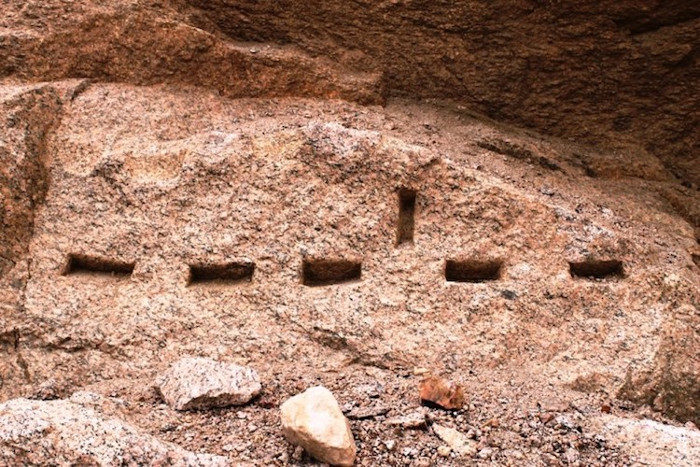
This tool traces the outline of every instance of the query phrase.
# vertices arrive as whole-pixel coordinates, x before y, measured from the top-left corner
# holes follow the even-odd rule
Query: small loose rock
[[[454,451],[460,455],[469,456],[473,456],[477,451],[477,447],[476,443],[465,435],[457,430],[444,426],[435,423],[432,427],[434,433]]]
[[[187,410],[212,408],[246,404],[261,392],[262,386],[256,372],[250,368],[232,364],[222,363],[206,358],[184,358],[174,363],[157,381],[158,388],[167,404],[176,410]]]
[[[386,424],[393,426],[410,429],[414,428],[422,428],[426,426],[426,416],[424,412],[414,412],[401,416],[393,417],[386,420]]]
[[[329,390],[320,386],[308,389],[304,392],[289,399],[281,405],[281,419],[284,436],[292,443],[302,447],[317,460],[335,465],[353,465],[356,455],[356,448],[349,423],[343,415],[335,398]]]
[[[419,385],[420,398],[423,404],[435,405],[448,410],[457,410],[463,408],[465,401],[464,393],[462,387],[458,384],[440,377],[431,376],[422,380]]]

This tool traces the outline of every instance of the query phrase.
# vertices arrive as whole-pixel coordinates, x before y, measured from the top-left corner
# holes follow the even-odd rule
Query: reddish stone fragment
[[[464,393],[461,385],[440,377],[431,376],[422,380],[419,385],[420,398],[422,403],[428,405],[435,405],[448,410],[457,410],[462,408],[465,403]]]

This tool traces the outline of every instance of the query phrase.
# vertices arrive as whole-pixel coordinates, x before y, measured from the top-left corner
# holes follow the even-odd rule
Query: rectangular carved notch
[[[414,235],[415,217],[416,191],[407,189],[403,189],[398,192],[399,198],[399,214],[397,230],[397,245],[413,242]]]
[[[67,265],[64,271],[64,275],[83,273],[88,274],[103,274],[117,276],[128,276],[132,274],[135,266],[133,262],[127,262],[111,259],[80,254],[70,254]]]
[[[190,269],[189,284],[224,284],[246,282],[251,282],[255,267],[254,263],[250,262],[230,262],[232,263],[214,264],[200,264],[190,265]]]
[[[592,279],[601,279],[608,278],[623,277],[623,265],[621,261],[617,260],[587,260],[589,261],[575,262],[569,262],[571,277],[580,277]]]
[[[445,277],[447,281],[454,282],[471,282],[475,283],[487,281],[496,280],[500,278],[502,266],[502,261],[498,260],[488,260],[484,261],[476,260],[447,260],[445,266]]]
[[[345,260],[320,260],[304,259],[302,267],[302,284],[309,286],[322,286],[343,283],[360,280],[362,266],[360,262]]]

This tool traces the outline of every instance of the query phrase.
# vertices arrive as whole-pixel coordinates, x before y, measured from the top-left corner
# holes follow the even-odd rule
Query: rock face
[[[700,348],[700,330],[694,323],[693,316],[697,316],[697,309],[692,306],[678,306],[673,312],[664,325],[660,344],[651,364],[637,372],[630,371],[628,379],[620,389],[618,396],[650,405],[681,420],[690,420],[700,425],[700,384],[687,384],[691,381],[700,382],[700,353],[695,351]]]
[[[183,358],[174,363],[157,381],[158,389],[169,406],[177,410],[185,410],[202,409],[240,405],[247,403],[261,392],[262,388],[258,374],[253,369],[237,365],[222,363],[206,358]]]
[[[131,1],[89,2],[78,5],[66,5],[56,0],[23,2],[13,0],[4,6],[0,37],[0,77],[20,77],[25,80],[58,80],[68,78],[88,78],[100,81],[125,82],[143,85],[163,83],[182,84],[211,88],[231,97],[304,95],[329,98],[343,98],[373,104],[383,100],[381,74],[338,67],[336,61],[309,54],[288,44],[242,44],[238,41],[225,40],[219,33],[196,27],[188,20],[189,16],[175,0],[157,3],[146,0]]]
[[[0,48],[0,76],[52,80],[76,77],[137,84],[182,83],[213,88],[229,96],[287,96],[340,97],[365,102],[382,102],[387,95],[452,98],[498,119],[614,149],[623,157],[647,153],[661,158],[678,177],[698,185],[700,173],[694,158],[698,134],[693,94],[698,84],[695,51],[700,10],[692,0],[565,1],[544,5],[502,0],[487,3],[468,0],[453,2],[391,2],[379,4],[371,0],[350,4],[341,0],[305,3],[273,0],[232,2],[224,0],[82,2],[75,5],[55,0],[5,1]]]
[[[282,426],[285,437],[292,443],[301,446],[319,461],[335,465],[353,465],[356,454],[356,448],[349,423],[343,415],[337,402],[331,392],[321,386],[310,388],[284,402],[280,407]]]
[[[171,361],[192,353],[225,354],[238,345],[256,365],[280,369],[304,356],[333,350],[361,362],[392,368],[408,364],[467,374],[504,367],[528,379],[556,380],[573,389],[616,394],[627,381],[644,381],[645,392],[633,399],[647,404],[663,391],[669,414],[692,415],[693,399],[680,396],[697,388],[692,363],[697,355],[697,315],[692,311],[698,292],[695,231],[662,194],[672,190],[689,210],[700,204],[671,181],[657,181],[664,168],[651,158],[646,165],[619,164],[611,156],[504,130],[445,110],[406,107],[370,108],[339,101],[228,99],[207,91],[94,83],[62,101],[60,123],[53,125],[41,151],[51,182],[29,229],[4,229],[6,237],[22,235],[24,257],[0,278],[0,293],[13,298],[2,303],[0,342],[11,357],[3,360],[3,397],[13,397],[29,382],[57,378],[59,384],[145,372],[163,357]],[[589,165],[632,174],[616,180],[586,175]],[[600,277],[572,274],[571,265],[584,262]],[[687,345],[673,347],[660,342],[682,331]],[[310,269],[321,275],[321,285],[309,286],[302,276]],[[269,363],[282,347],[289,355],[282,361]],[[77,353],[94,363],[87,365],[67,356]],[[7,85],[5,93],[23,93],[26,89]],[[228,275],[229,271],[245,271],[246,280]],[[621,272],[600,267],[619,264]],[[50,85],[57,97],[61,86]]]
[[[596,442],[596,434],[552,427],[559,416],[624,411],[673,423],[699,422],[700,193],[697,189],[697,2],[652,0],[527,2],[328,1],[324,2],[191,0],[5,0],[0,23],[0,401],[29,396],[59,398],[81,389],[125,398],[125,419],[186,449],[225,453],[233,461],[278,464],[290,462],[289,446],[269,412],[285,396],[322,383],[347,404],[359,460],[380,465],[424,464],[434,458],[437,439],[424,425],[437,424],[476,434],[481,459],[504,463],[520,454],[522,464],[626,461],[621,451]],[[264,398],[234,410],[173,411],[151,390],[154,374],[187,355],[208,355],[224,361],[246,361],[269,384]],[[477,411],[453,413],[424,406],[425,420],[398,418],[417,409],[418,393],[411,370],[426,368],[464,384]],[[256,391],[254,383],[233,400],[223,382],[185,369],[162,384],[174,407],[202,407],[246,399]],[[445,407],[461,407],[461,395],[437,381],[423,397]],[[556,411],[534,414],[552,395],[564,402]],[[352,389],[367,384],[380,389],[354,394]],[[580,452],[550,450],[555,442]],[[409,449],[401,436],[416,440]]]
[[[100,400],[99,396],[90,394],[76,394],[70,400],[36,401],[24,399],[15,399],[0,404],[0,462],[6,465],[158,465],[223,466],[228,464],[224,457],[189,452],[175,445],[161,441],[116,418],[106,416],[93,406],[85,405],[86,400]]]
[[[696,466],[700,457],[700,431],[696,428],[687,428],[671,426],[650,420],[638,420],[613,416],[601,416],[592,422],[601,436],[613,445],[618,446],[630,453],[632,462],[639,463],[639,465],[661,465],[690,467]]]
[[[59,122],[65,101],[70,95],[65,97],[65,88],[75,88],[79,83],[65,83],[63,87],[47,84],[12,88],[0,91],[0,197],[0,205],[4,208],[0,212],[0,276],[13,267],[18,260],[26,256],[33,229],[35,211],[42,203],[49,185],[48,174],[48,162],[45,147],[52,128]]]
[[[379,4],[371,0],[349,3],[340,0],[305,3],[271,0],[261,1],[187,0],[202,10],[202,15],[230,37],[240,40],[292,43],[313,52],[337,57],[365,70],[382,70],[390,94],[451,97],[486,112],[489,116],[588,142],[604,142],[623,152],[645,150],[664,159],[677,176],[699,184],[700,170],[696,162],[698,130],[692,95],[699,85],[695,52],[700,24],[700,6],[691,0],[668,2],[662,0],[586,1],[568,0],[545,4],[500,0],[487,3],[467,0],[451,2],[387,2]]]

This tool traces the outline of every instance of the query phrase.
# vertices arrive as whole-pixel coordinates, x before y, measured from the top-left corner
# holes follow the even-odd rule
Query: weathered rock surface
[[[696,428],[687,428],[667,425],[651,420],[640,420],[618,417],[610,415],[597,417],[592,423],[600,435],[613,445],[619,447],[629,454],[631,461],[639,465],[685,466],[689,467],[697,465],[700,458],[700,431]]]
[[[7,0],[0,21],[0,401],[21,397],[60,398],[82,388],[124,399],[118,417],[188,450],[223,453],[233,461],[273,465],[304,459],[282,436],[275,410],[282,397],[322,384],[337,396],[352,421],[358,459],[378,465],[426,465],[442,455],[454,458],[430,429],[408,430],[410,419],[393,426],[385,419],[417,411],[416,377],[427,367],[469,387],[469,409],[453,412],[424,407],[427,423],[453,427],[479,444],[478,458],[493,463],[627,465],[630,455],[585,429],[587,420],[603,410],[664,421],[698,421],[700,196],[697,186],[697,2],[503,2],[344,2],[125,0],[101,1]],[[206,355],[255,367],[267,383],[264,397],[230,410],[175,411],[152,391],[153,374],[186,355]],[[504,125],[505,121],[537,129],[540,133]],[[642,447],[650,459],[664,454]],[[553,395],[563,403],[548,406]]]
[[[661,157],[676,176],[698,185],[700,172],[695,161],[698,137],[695,92],[698,86],[695,51],[700,11],[694,1],[567,1],[544,5],[499,1],[486,4],[468,0],[456,2],[391,2],[379,4],[368,0],[350,4],[339,0],[321,2],[196,0],[155,2],[151,0],[67,3],[56,0],[6,1],[0,24],[0,75],[35,80],[52,80],[73,77],[146,85],[160,83],[187,84],[212,88],[230,96],[289,96],[339,97],[364,102],[381,102],[388,95],[451,98],[498,119],[609,148],[620,158]]]
[[[177,410],[187,410],[212,408],[246,404],[261,392],[262,386],[257,372],[250,368],[238,365],[218,362],[211,359],[198,357],[182,358],[172,364],[166,372],[159,377],[156,384],[165,401],[173,408]]]
[[[74,80],[59,83],[50,83],[9,86],[0,88],[0,208],[0,277],[16,265],[18,261],[26,257],[34,225],[35,212],[43,202],[49,186],[49,156],[45,148],[54,128],[60,121],[66,104],[82,86],[82,81]]]
[[[700,425],[700,355],[697,351],[700,347],[700,331],[695,322],[698,312],[695,306],[678,306],[663,325],[661,341],[651,363],[636,372],[630,369],[628,378],[619,391],[618,396],[650,405],[681,420],[690,420]],[[667,282],[681,280],[676,277],[668,277]],[[689,383],[694,380],[696,384]]]
[[[349,423],[342,413],[336,400],[330,391],[323,387],[319,386],[310,388],[284,402],[280,407],[282,427],[285,437],[292,443],[302,447],[318,460],[334,465],[351,465],[355,462],[356,448]]]
[[[144,465],[221,466],[228,465],[224,457],[190,452],[175,445],[161,441],[121,420],[101,414],[98,408],[83,401],[100,400],[98,395],[77,393],[68,400],[42,401],[15,399],[0,404],[0,462],[6,465]]]
[[[619,154],[648,152],[662,158],[678,177],[700,184],[700,170],[697,160],[697,36],[700,29],[700,6],[692,0],[665,1],[661,0],[566,0],[553,3],[498,1],[407,2],[397,1],[379,3],[369,0],[349,3],[342,0],[303,2],[270,0],[261,1],[187,0],[202,10],[192,18],[204,28],[212,22],[231,39],[292,43],[314,53],[332,56],[367,70],[382,71],[390,94],[454,98],[494,117],[582,141],[613,146]]]
[[[162,358],[172,361],[189,354],[226,355],[234,345],[246,347],[253,362],[263,365],[282,348],[286,361],[335,350],[358,361],[392,367],[408,364],[464,375],[504,366],[517,374],[586,391],[616,394],[625,383],[647,377],[655,366],[672,365],[674,379],[650,377],[640,402],[649,402],[664,384],[680,395],[697,387],[692,363],[698,354],[695,338],[656,359],[664,335],[697,328],[697,314],[689,312],[697,301],[698,275],[692,255],[697,247],[694,230],[656,189],[672,183],[642,180],[642,173],[615,181],[590,177],[570,146],[506,131],[446,110],[394,106],[381,111],[346,103],[302,100],[228,100],[209,92],[95,83],[71,98],[43,149],[51,183],[35,217],[23,268],[31,261],[31,279],[17,289],[12,280],[19,266],[3,276],[2,292],[17,299],[0,317],[7,354],[4,377],[16,381],[0,389],[9,397],[33,380],[64,378],[58,385],[144,371]],[[303,259],[361,258],[361,281],[310,288],[300,280]],[[210,289],[205,282],[190,282],[190,264],[225,265],[233,260],[256,265],[251,280]],[[471,284],[445,280],[445,260],[455,258],[467,269],[483,258],[502,258],[497,279]],[[584,261],[593,254],[622,261],[625,275],[595,280],[571,275],[569,262]],[[406,186],[416,191],[413,243],[396,246],[400,191]],[[482,141],[509,141],[526,159],[493,152],[477,144]],[[92,266],[65,275],[68,257],[78,254],[93,257]],[[673,413],[692,414],[693,398],[675,397]],[[133,263],[132,274],[109,275],[100,270]],[[596,152],[585,152],[588,160],[599,160]]]
[[[339,67],[333,60],[311,55],[289,44],[274,43],[254,44],[228,40],[218,33],[193,26],[188,20],[188,15],[173,1],[162,2],[113,0],[108,2],[89,1],[78,4],[68,4],[55,0],[12,1],[3,4],[3,17],[0,22],[0,78],[10,77],[33,81],[72,78],[88,78],[100,81],[125,82],[142,85],[163,83],[198,86],[212,89],[231,97],[269,97],[295,95],[348,99],[366,103],[375,103],[383,100],[380,74]]]

